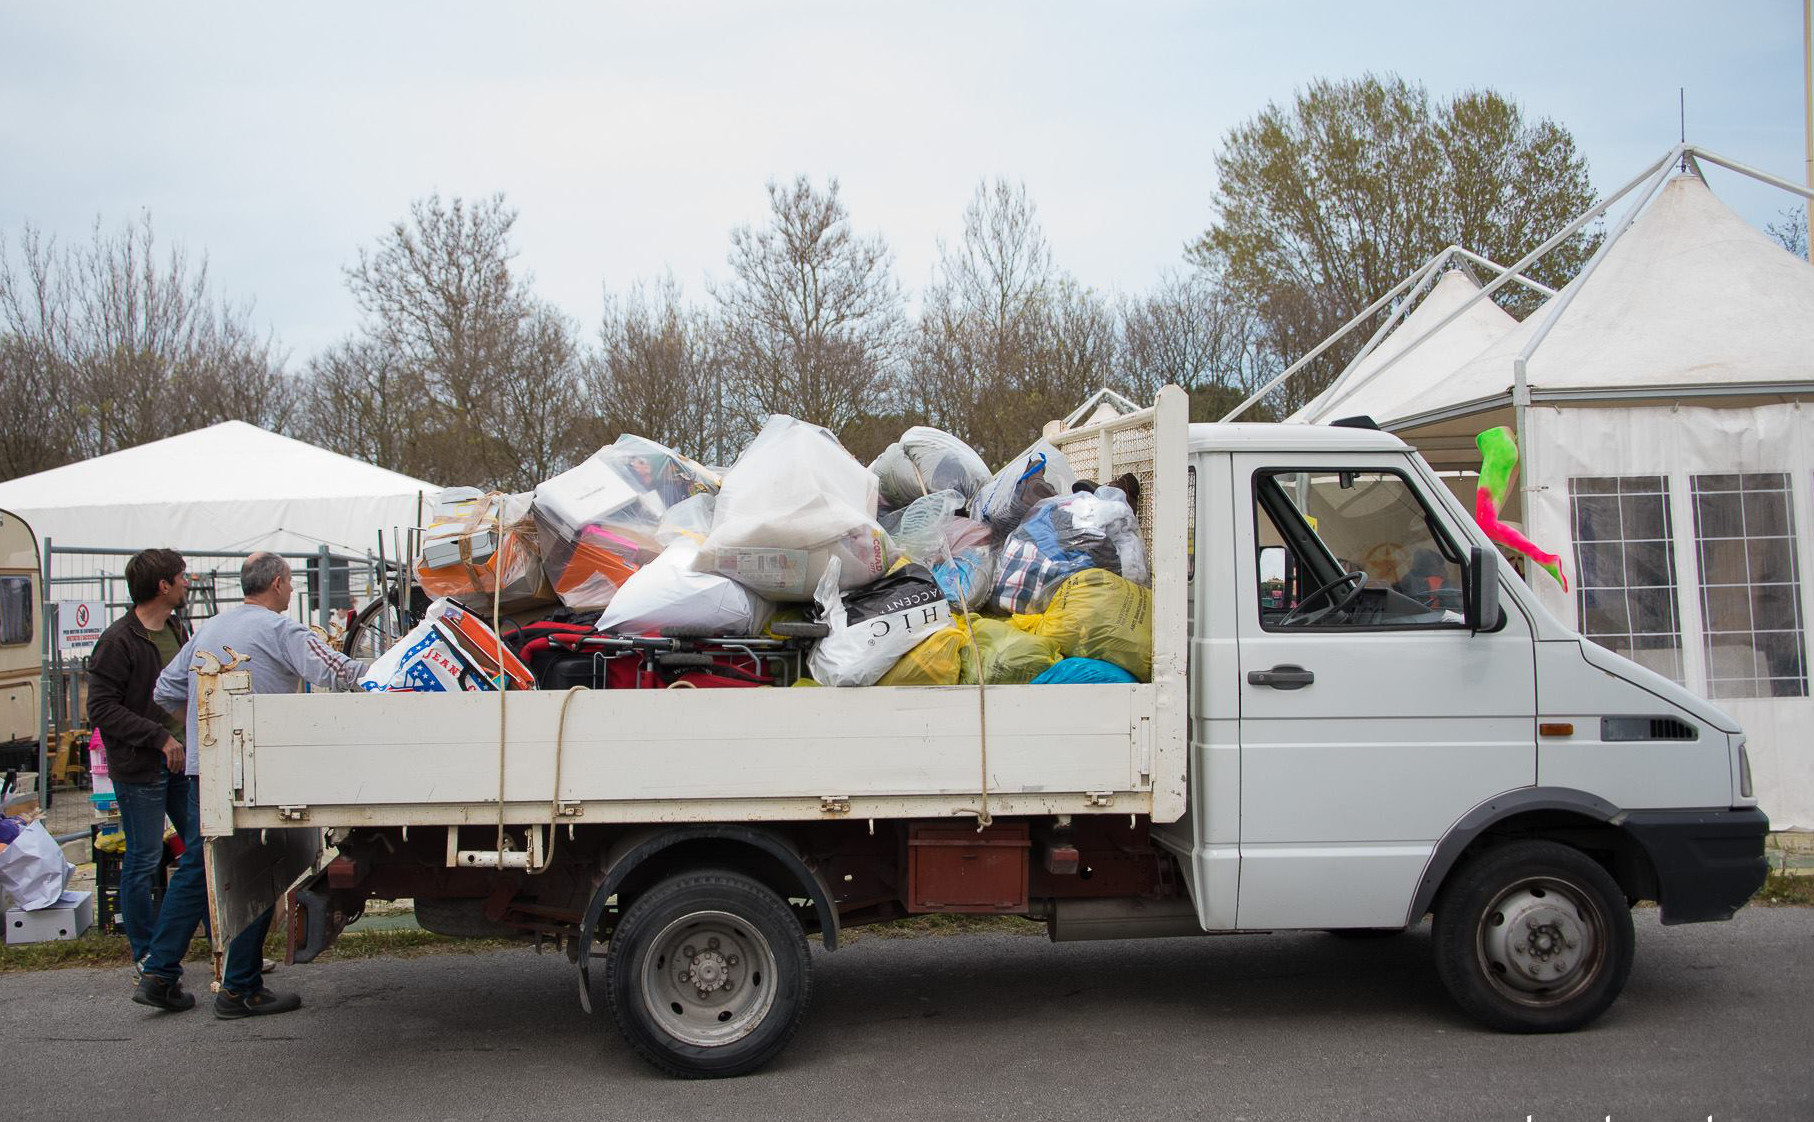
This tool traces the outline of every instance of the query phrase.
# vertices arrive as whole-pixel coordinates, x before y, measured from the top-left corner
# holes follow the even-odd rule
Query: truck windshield
[[[1275,471],[1256,473],[1255,525],[1259,554],[1259,604],[1262,625],[1268,628],[1462,627],[1463,570],[1458,553],[1407,479],[1385,471]]]

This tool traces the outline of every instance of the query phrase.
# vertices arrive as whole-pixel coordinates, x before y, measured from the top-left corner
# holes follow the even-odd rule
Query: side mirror
[[[1500,625],[1502,614],[1498,573],[1499,555],[1496,549],[1473,546],[1470,552],[1464,609],[1466,626],[1473,632],[1494,630]]]

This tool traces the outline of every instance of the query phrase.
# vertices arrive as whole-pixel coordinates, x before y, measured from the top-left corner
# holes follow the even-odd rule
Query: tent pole
[[[1328,398],[1331,406],[1348,395],[1340,392],[1350,374],[1365,356],[1374,350],[1384,334],[1418,296],[1414,291],[1403,303],[1401,309],[1369,342],[1320,398]],[[1508,273],[1506,267],[1458,245],[1452,245],[1437,256],[1443,264],[1451,263],[1457,257],[1493,270],[1496,275]],[[1449,322],[1446,318],[1437,328],[1427,331],[1411,341],[1398,353],[1381,365],[1379,373],[1407,355]],[[1521,274],[1514,274],[1512,279],[1547,299],[1556,296],[1555,290]],[[1318,409],[1310,421],[1314,423],[1332,410],[1327,406]]]
[[[1404,297],[1390,315],[1319,397],[1328,398],[1331,404],[1340,400],[1340,388],[1354,370],[1406,316],[1447,262],[1451,260],[1458,247],[1451,246],[1433,256],[1424,268],[1425,276]],[[1314,416],[1306,418],[1312,423],[1320,419],[1324,409],[1317,409]]]
[[[1688,151],[1697,158],[1809,199],[1814,199],[1814,185],[1804,186],[1768,173],[1703,149],[1690,146]]]
[[[1406,348],[1407,352],[1423,339],[1434,336],[1479,301],[1490,297],[1536,261],[1572,237],[1588,224],[1600,217],[1616,202],[1659,171],[1672,165],[1682,152],[1682,146],[1678,145],[1629,182],[1594,205],[1513,265],[1504,267],[1504,272],[1457,307]],[[1350,395],[1388,368],[1386,364],[1372,372],[1349,388]],[[1276,379],[1274,385],[1296,371],[1301,362]],[[1223,420],[1228,420],[1246,408],[1246,402]],[[1269,392],[1270,386],[1260,392]]]
[[[1307,354],[1257,390],[1220,419],[1220,423],[1230,422],[1288,379],[1363,322],[1425,275],[1432,266],[1428,263],[1402,281],[1386,294],[1369,306]]]

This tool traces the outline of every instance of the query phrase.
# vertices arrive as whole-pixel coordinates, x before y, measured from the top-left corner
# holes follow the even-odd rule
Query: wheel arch
[[[636,831],[619,839],[607,852],[601,864],[602,872],[580,927],[577,962],[581,1003],[586,1012],[592,1013],[589,962],[599,923],[610,897],[635,892],[671,874],[689,869],[725,868],[750,876],[784,898],[804,896],[811,901],[825,949],[837,949],[838,915],[828,883],[808,866],[792,839],[774,830],[734,824],[698,824]]]
[[[1453,824],[1431,853],[1406,916],[1406,926],[1417,924],[1430,911],[1449,876],[1474,855],[1511,839],[1529,838],[1553,840],[1583,852],[1606,868],[1630,899],[1656,899],[1659,889],[1658,874],[1645,847],[1620,824],[1625,812],[1602,798],[1574,788],[1536,787],[1506,793],[1478,804]]]

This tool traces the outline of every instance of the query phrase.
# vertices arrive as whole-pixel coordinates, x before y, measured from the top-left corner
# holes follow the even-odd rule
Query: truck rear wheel
[[[1611,1005],[1623,988],[1634,958],[1635,938],[1625,894],[1606,870],[1577,850],[1549,841],[1521,841],[1489,850],[1460,870],[1439,899],[1432,932],[1437,972],[1452,997],[1474,1018],[1499,1031],[1525,1033],[1569,1031],[1592,1022]]]
[[[682,874],[659,883],[633,900],[611,938],[605,961],[605,993],[621,1033],[637,1052],[663,1071],[681,1077],[723,1077],[743,1074],[762,1066],[780,1052],[795,1032],[810,996],[810,955],[801,926],[785,902],[766,886],[729,870]]]

